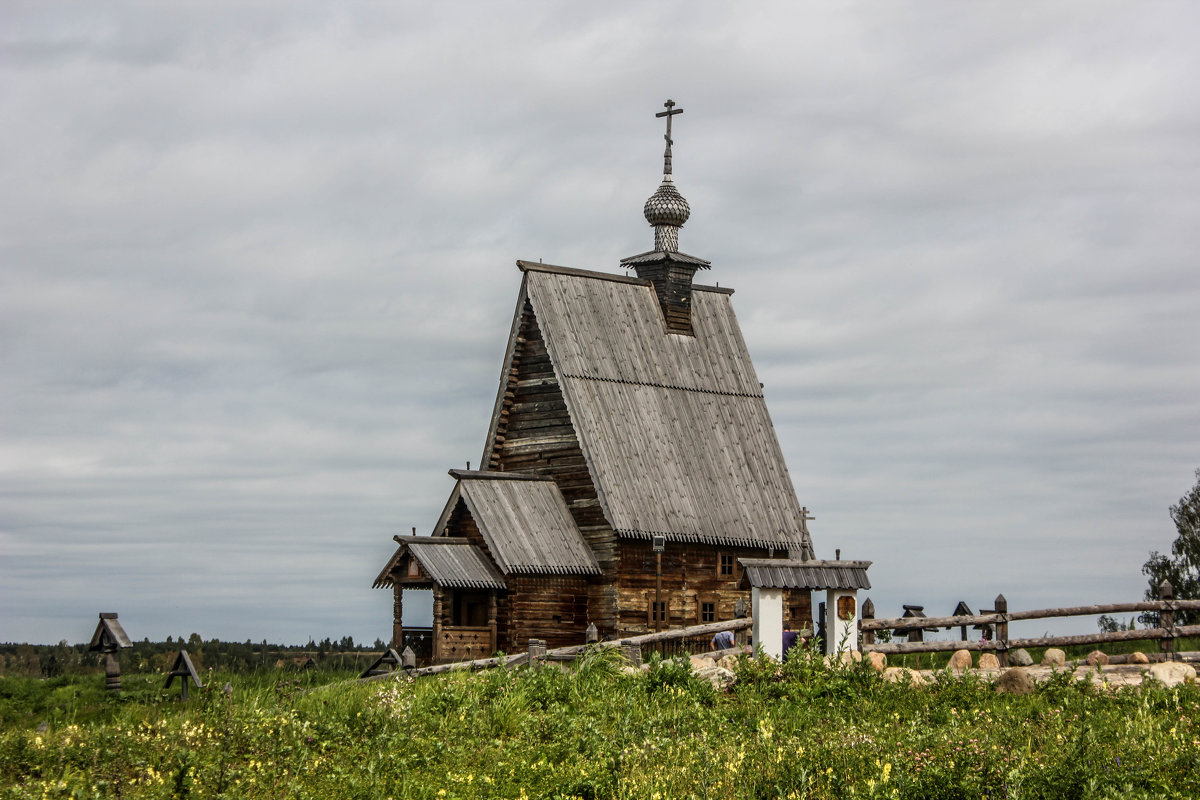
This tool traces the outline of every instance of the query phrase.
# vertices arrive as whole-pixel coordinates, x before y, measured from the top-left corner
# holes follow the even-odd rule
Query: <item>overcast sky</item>
[[[680,248],[714,263],[702,279],[737,289],[733,298],[801,502],[811,508],[817,555],[873,559],[871,595],[881,616],[914,602],[939,615],[961,600],[978,609],[1002,591],[1015,609],[1140,599],[1147,551],[1167,549],[1175,534],[1166,509],[1191,487],[1200,459],[1200,5],[1193,3],[392,3],[5,3],[0,50],[0,641],[86,641],[99,611],[117,611],[134,639],[184,635],[291,642],[349,635],[368,641],[390,635],[391,593],[369,588],[402,532],[429,533],[454,483],[445,470],[479,462],[519,283],[516,258],[617,272],[620,258],[650,249],[653,237],[640,212],[661,174],[662,123],[653,116],[670,96],[686,111],[674,122],[676,183],[693,208]]]

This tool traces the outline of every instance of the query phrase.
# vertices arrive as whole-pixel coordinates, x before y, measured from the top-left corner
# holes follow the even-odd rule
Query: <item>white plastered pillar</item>
[[[835,654],[845,650],[858,650],[857,638],[859,617],[860,613],[856,590],[831,590],[827,590],[826,609],[826,639],[825,648],[827,654]]]
[[[761,647],[764,653],[778,660],[782,660],[783,610],[783,590],[776,588],[752,588],[752,615],[753,619],[752,634],[754,648]]]

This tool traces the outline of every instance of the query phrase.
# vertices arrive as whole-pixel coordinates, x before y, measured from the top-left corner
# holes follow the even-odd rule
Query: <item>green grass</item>
[[[554,667],[451,674],[417,680],[301,687],[294,673],[234,677],[231,697],[220,691],[221,675],[186,705],[160,691],[160,679],[125,678],[128,696],[114,698],[69,681],[16,684],[0,679],[0,798],[387,798],[774,798],[781,797],[1020,798],[1200,797],[1200,688],[1150,686],[1104,694],[1063,674],[1026,698],[1001,695],[975,677],[945,678],[923,690],[887,683],[866,667],[832,668],[803,652],[782,668],[745,658],[734,692],[724,696],[694,679],[685,664],[658,662],[646,675],[624,676],[612,650],[584,659],[570,675]],[[66,690],[73,705],[57,710],[51,697]]]

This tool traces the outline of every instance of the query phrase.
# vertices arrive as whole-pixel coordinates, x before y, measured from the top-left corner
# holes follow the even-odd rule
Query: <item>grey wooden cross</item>
[[[681,108],[674,108],[676,104],[673,100],[669,99],[664,104],[667,110],[663,112],[656,113],[656,118],[666,117],[667,124],[666,133],[664,137],[666,141],[666,147],[664,157],[664,175],[668,175],[672,173],[672,160],[671,147],[673,140],[671,136],[672,118],[675,115],[682,114],[684,110]]]

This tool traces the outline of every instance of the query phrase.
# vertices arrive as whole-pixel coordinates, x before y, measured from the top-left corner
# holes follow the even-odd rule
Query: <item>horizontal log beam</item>
[[[998,642],[986,640],[980,641],[958,641],[951,640],[943,641],[863,644],[863,652],[877,652],[887,654],[901,654],[931,652],[950,652],[960,650],[979,651],[1000,649]]]
[[[1057,617],[1098,615],[1102,614],[1165,610],[1200,609],[1200,600],[1174,600],[1170,601],[1149,601],[1052,608],[1007,613],[1007,622]],[[1000,614],[968,615],[948,617],[908,617],[881,619],[863,619],[860,624],[861,630],[906,629],[941,627],[951,628],[964,625],[995,624],[1004,621]]]
[[[1200,636],[1200,625],[1174,627],[1170,629],[1156,628],[1077,635],[1010,639],[1007,644],[1007,649],[1042,647],[1061,647],[1122,641],[1159,640],[1164,638]],[[864,645],[864,651],[897,654],[928,652],[948,652],[962,649],[975,651],[1004,649],[998,641],[960,641],[948,640],[942,641],[895,643],[884,643]]]
[[[965,625],[986,624],[994,624],[1004,621],[1000,615],[981,615],[919,618],[915,617],[884,619],[867,619],[861,620],[860,625],[861,630],[903,629],[957,627]]]

